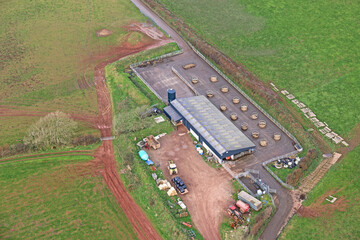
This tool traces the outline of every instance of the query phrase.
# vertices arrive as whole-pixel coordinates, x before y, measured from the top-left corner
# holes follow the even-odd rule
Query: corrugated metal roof
[[[168,106],[163,109],[165,113],[166,112],[171,118],[171,120],[172,120],[176,122],[180,120],[181,120],[182,116],[181,116],[176,112],[172,106]]]
[[[193,96],[195,97],[183,98],[178,98],[170,103],[207,141],[207,142],[213,146],[218,153],[223,154],[228,151],[255,147],[254,143],[249,139],[227,118],[204,96]]]

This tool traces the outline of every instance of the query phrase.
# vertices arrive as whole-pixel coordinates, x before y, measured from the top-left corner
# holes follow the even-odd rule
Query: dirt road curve
[[[96,150],[95,155],[96,159],[100,159],[104,167],[101,173],[107,185],[134,228],[140,239],[162,239],[156,231],[144,213],[135,202],[125,188],[119,177],[116,167],[112,142],[111,140],[102,141],[102,145]],[[153,48],[166,43],[169,41],[156,41],[145,46],[134,48],[124,48],[117,55],[117,56],[109,60],[100,63],[95,69],[94,77],[96,86],[99,114],[98,127],[101,132],[101,137],[107,137],[112,136],[112,128],[111,105],[110,96],[105,81],[104,67],[108,64],[121,58],[122,57],[148,49]]]

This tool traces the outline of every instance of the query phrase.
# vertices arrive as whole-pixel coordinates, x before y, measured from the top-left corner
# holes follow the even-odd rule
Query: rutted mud
[[[311,205],[307,206],[301,206],[299,210],[298,209],[298,214],[303,217],[309,217],[314,218],[322,216],[330,216],[336,211],[346,211],[346,210],[348,206],[348,200],[347,200],[343,197],[337,199],[334,203],[330,204],[324,204],[325,199],[330,195],[331,195],[335,194],[341,190],[342,189],[338,190],[332,190],[327,192],[317,199]]]
[[[112,140],[102,141],[101,146],[95,151],[95,157],[102,162],[104,168],[101,173],[107,185],[134,228],[140,239],[162,239],[156,231],[144,213],[126,190],[118,174],[115,161]],[[105,72],[104,67],[109,64],[120,59],[121,58],[141,51],[157,47],[165,44],[169,42],[169,40],[162,41],[153,41],[132,46],[125,44],[118,48],[116,48],[116,53],[109,58],[105,57],[109,55],[102,56],[106,58],[95,67],[94,76],[98,102],[98,110],[99,114],[97,126],[101,133],[101,137],[107,137],[112,136],[112,127],[111,102],[109,93],[105,83]],[[102,58],[100,56],[96,58]]]

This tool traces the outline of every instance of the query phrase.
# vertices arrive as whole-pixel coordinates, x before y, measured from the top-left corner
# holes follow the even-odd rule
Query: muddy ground
[[[157,150],[152,149],[148,151],[150,157],[154,163],[159,164],[167,180],[170,181],[174,176],[170,176],[167,168],[168,160],[173,160],[176,164],[179,172],[177,176],[181,177],[187,186],[189,193],[185,195],[178,195],[186,204],[195,226],[205,239],[220,239],[219,229],[224,217],[226,214],[226,208],[233,202],[231,194],[232,190],[231,177],[224,168],[218,169],[213,168],[206,164],[196,150],[193,142],[185,127],[184,127],[160,139],[161,148]]]

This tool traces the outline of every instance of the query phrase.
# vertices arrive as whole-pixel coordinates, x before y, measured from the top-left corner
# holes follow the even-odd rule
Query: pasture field
[[[97,165],[91,154],[95,152],[88,147],[75,149],[82,152],[73,153],[67,152],[56,154],[47,153],[36,156],[21,156],[9,161],[0,160],[0,196],[0,237],[12,239],[43,239],[47,238],[58,239],[137,239],[137,235],[113,196],[108,189],[98,171],[101,164]]]
[[[360,206],[359,202],[360,186],[360,172],[359,168],[360,146],[348,153],[346,157],[332,167],[320,182],[315,187],[303,204],[309,208],[305,217],[295,215],[291,220],[281,236],[281,239],[358,239],[360,235],[360,231],[358,227],[360,223]],[[333,205],[324,199],[330,195],[338,198]],[[307,216],[309,212],[316,217]]]
[[[12,0],[2,2],[0,12],[0,40],[0,107],[6,107],[6,109],[0,109],[0,145],[15,143],[22,138],[30,124],[36,121],[40,116],[53,111],[60,110],[67,113],[75,113],[85,116],[95,116],[97,112],[97,101],[95,87],[93,83],[93,69],[102,59],[114,56],[118,47],[125,43],[134,46],[140,42],[149,40],[148,37],[138,32],[130,32],[125,27],[134,22],[146,22],[147,20],[129,0],[109,1],[83,1],[68,0],[60,1],[39,1]],[[104,28],[108,29],[113,33],[106,37],[98,37],[96,32]],[[16,125],[16,133],[11,130]],[[89,126],[81,130],[89,131]]]
[[[360,120],[360,99],[357,95],[360,91],[360,82],[357,78],[360,74],[360,67],[359,43],[360,31],[356,23],[358,14],[358,2],[328,1],[323,0],[315,2],[309,1],[304,1],[300,3],[287,0],[275,1],[224,0],[226,1],[206,0],[193,1],[187,0],[172,1],[168,0],[158,0],[175,14],[180,17],[207,41],[235,60],[241,63],[263,81],[267,83],[272,82],[281,89],[286,89],[315,112],[320,120],[329,124],[330,128],[344,137],[348,135]]]
[[[187,239],[185,227],[180,223],[183,221],[191,221],[191,217],[186,217],[180,219],[176,217],[176,209],[171,209],[168,202],[169,201],[175,204],[174,199],[168,197],[166,192],[159,190],[151,176],[152,171],[139,157],[137,153],[139,149],[136,147],[136,143],[145,137],[151,134],[156,135],[162,133],[169,133],[173,130],[173,126],[167,121],[156,125],[152,117],[148,119],[154,123],[150,127],[118,135],[113,141],[115,156],[119,169],[121,179],[129,192],[132,196],[137,204],[143,209],[155,228],[164,239]],[[131,64],[146,59],[162,55],[179,49],[174,42],[156,49],[150,50],[127,57],[106,67],[106,78],[111,94],[114,115],[125,114],[135,108],[141,106],[150,106],[157,103],[159,107],[165,106],[146,86],[141,80],[136,77],[131,80],[128,78],[129,74],[123,71]],[[194,229],[198,239],[202,239],[201,235]],[[157,176],[162,176],[161,170],[156,170]]]

